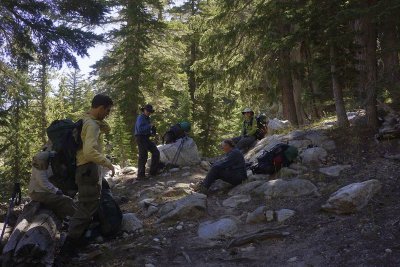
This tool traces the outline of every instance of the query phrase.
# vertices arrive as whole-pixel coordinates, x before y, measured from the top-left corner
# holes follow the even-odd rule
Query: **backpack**
[[[268,151],[264,150],[262,154],[257,157],[257,163],[251,165],[249,168],[254,174],[272,174],[278,171],[283,167],[287,167],[294,161],[297,156],[298,151],[295,147],[284,144],[278,144]],[[285,155],[286,150],[290,152],[289,156]]]
[[[49,139],[52,143],[52,149],[56,152],[54,156],[50,158],[50,162],[53,174],[52,180],[64,191],[76,190],[77,188],[75,182],[76,160],[76,154],[78,150],[82,148],[82,143],[81,134],[83,123],[82,119],[75,123],[69,119],[64,119],[62,120],[56,120],[52,122],[46,131]]]
[[[259,114],[256,118],[257,126],[257,130],[255,134],[255,137],[259,140],[263,139],[267,133],[267,119],[266,115],[262,113],[263,114]]]
[[[122,212],[119,206],[115,200],[112,193],[109,184],[104,178],[102,181],[102,188],[99,207],[97,214],[97,218],[100,224],[100,232],[103,236],[108,237],[116,234],[120,231],[122,222],[122,216],[123,218]]]
[[[174,143],[175,142],[179,139],[184,137],[185,136],[185,132],[181,127],[179,123],[170,127],[170,129],[164,134],[163,139],[163,143],[168,144]]]

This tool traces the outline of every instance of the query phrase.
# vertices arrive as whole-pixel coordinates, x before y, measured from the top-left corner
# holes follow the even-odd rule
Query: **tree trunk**
[[[293,90],[293,85],[291,77],[289,51],[282,51],[280,54],[280,61],[281,59],[279,78],[279,85],[282,90],[282,96],[283,114],[284,118],[289,120],[293,126],[298,126],[298,122],[295,103],[294,99]]]
[[[359,72],[359,89],[361,101],[366,110],[367,122],[368,126],[373,129],[378,129],[377,110],[377,90],[376,86],[377,82],[377,55],[376,51],[377,45],[377,34],[376,27],[371,14],[367,14],[363,17],[355,22],[354,26],[356,33],[355,41],[359,48],[356,55],[356,59],[358,60],[357,69]],[[376,0],[370,0],[370,1],[363,3],[367,9],[377,3]]]
[[[296,111],[299,126],[304,124],[305,115],[302,100],[303,85],[301,76],[297,68],[291,70],[291,74],[293,85],[293,93]],[[291,56],[291,60],[296,66],[300,64],[301,64],[302,59],[301,54],[301,44],[298,44],[292,51]]]
[[[384,67],[383,70],[383,81],[386,87],[390,93],[392,101],[396,109],[400,109],[400,71],[399,60],[398,51],[399,53],[398,45],[399,41],[398,34],[398,30],[396,24],[396,14],[391,13],[389,14],[385,14],[382,19],[382,31],[383,31],[381,39],[382,53],[382,58]]]
[[[189,57],[187,69],[188,83],[189,91],[192,107],[192,117],[194,116],[196,109],[196,104],[195,93],[197,89],[197,85],[196,76],[195,72],[191,69],[194,63],[196,62],[197,58],[197,51],[198,43],[195,31],[191,37],[189,48]],[[191,0],[190,2],[191,10],[191,16],[192,16],[196,15],[197,11],[196,2],[195,0]]]
[[[47,140],[46,135],[46,128],[48,123],[47,120],[47,107],[46,103],[47,97],[47,87],[48,83],[47,74],[47,64],[45,60],[42,60],[41,65],[41,73],[40,94],[40,100],[41,108],[40,112],[41,122],[41,138],[42,144],[45,144]]]
[[[338,124],[339,127],[348,127],[349,123],[345,108],[341,83],[340,83],[337,71],[336,61],[337,55],[336,49],[333,44],[331,44],[330,49],[330,61],[331,69],[332,85],[335,103],[336,112]]]
[[[308,88],[310,93],[310,104],[311,108],[312,116],[315,119],[320,119],[322,116],[321,112],[319,108],[320,104],[317,98],[318,92],[318,87],[317,83],[314,79],[313,75],[312,56],[309,45],[306,43],[303,47],[303,52],[302,54],[306,63],[306,71],[308,84]]]
[[[60,225],[60,221],[56,217],[53,212],[41,208],[39,202],[31,202],[25,206],[23,212],[18,218],[16,226],[13,231],[8,242],[5,246],[2,253],[2,266],[53,266],[56,247],[57,245],[57,229]]]

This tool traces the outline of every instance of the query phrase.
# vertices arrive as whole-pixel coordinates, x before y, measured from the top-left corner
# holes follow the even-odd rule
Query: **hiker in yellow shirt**
[[[77,245],[82,244],[82,237],[85,231],[90,224],[94,215],[98,209],[101,192],[101,176],[100,165],[111,170],[113,176],[115,172],[113,165],[106,157],[103,153],[103,148],[102,135],[110,131],[110,128],[104,120],[109,114],[114,103],[109,96],[99,94],[93,98],[90,111],[83,117],[83,123],[81,135],[82,141],[82,149],[77,151],[77,166],[75,180],[78,187],[78,206],[77,210],[71,219],[68,232],[66,244],[67,250],[73,248]]]

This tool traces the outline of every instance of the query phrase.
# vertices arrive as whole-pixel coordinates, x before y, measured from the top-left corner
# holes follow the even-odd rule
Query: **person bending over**
[[[235,143],[231,140],[224,140],[222,143],[222,148],[225,154],[224,158],[217,162],[213,164],[205,179],[200,183],[196,191],[206,193],[212,184],[218,179],[220,179],[233,185],[234,186],[241,184],[245,180],[247,179],[247,175],[245,161],[244,157],[242,153],[239,149],[235,148]]]
[[[63,194],[63,192],[53,184],[49,181],[49,177],[53,175],[52,170],[50,164],[50,158],[54,152],[50,151],[41,151],[33,157],[32,166],[31,176],[28,189],[30,198],[34,201],[40,202],[44,207],[49,209],[55,213],[58,218],[63,219],[68,216],[72,216],[76,210],[76,206],[71,198]]]

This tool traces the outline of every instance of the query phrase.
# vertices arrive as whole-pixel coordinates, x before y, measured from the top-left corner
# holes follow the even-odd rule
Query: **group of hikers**
[[[54,166],[49,166],[57,164],[57,150],[51,142],[33,158],[32,173],[29,188],[29,193],[32,200],[40,202],[45,207],[53,211],[61,219],[65,221],[69,219],[67,237],[62,249],[62,255],[70,255],[75,253],[77,248],[88,242],[84,235],[99,209],[102,187],[108,187],[107,182],[103,178],[104,170],[109,170],[114,177],[115,171],[113,164],[103,151],[103,135],[111,130],[105,119],[110,113],[113,103],[112,99],[108,95],[98,94],[92,99],[91,108],[83,117],[70,133],[77,141],[75,163],[76,167],[74,181],[77,189],[71,195],[67,189],[57,187],[57,182],[53,182]],[[217,179],[221,179],[235,186],[247,179],[247,171],[249,167],[244,160],[244,153],[259,139],[265,135],[266,131],[265,124],[260,128],[260,123],[251,109],[247,108],[242,112],[244,117],[241,136],[222,141],[222,149],[225,154],[223,159],[213,163],[205,179],[196,186],[195,190],[206,194],[210,187]],[[148,158],[148,152],[152,153],[149,175],[154,176],[160,172],[160,153],[156,145],[150,137],[155,134],[156,128],[151,120],[151,116],[155,111],[150,103],[141,109],[142,113],[137,118],[133,131],[138,147],[138,164],[137,179],[146,179],[146,165]],[[172,143],[188,134],[190,130],[190,124],[186,122],[175,124],[164,136],[166,143]],[[73,197],[78,192],[78,202],[74,202]],[[61,136],[65,138],[65,133]]]

